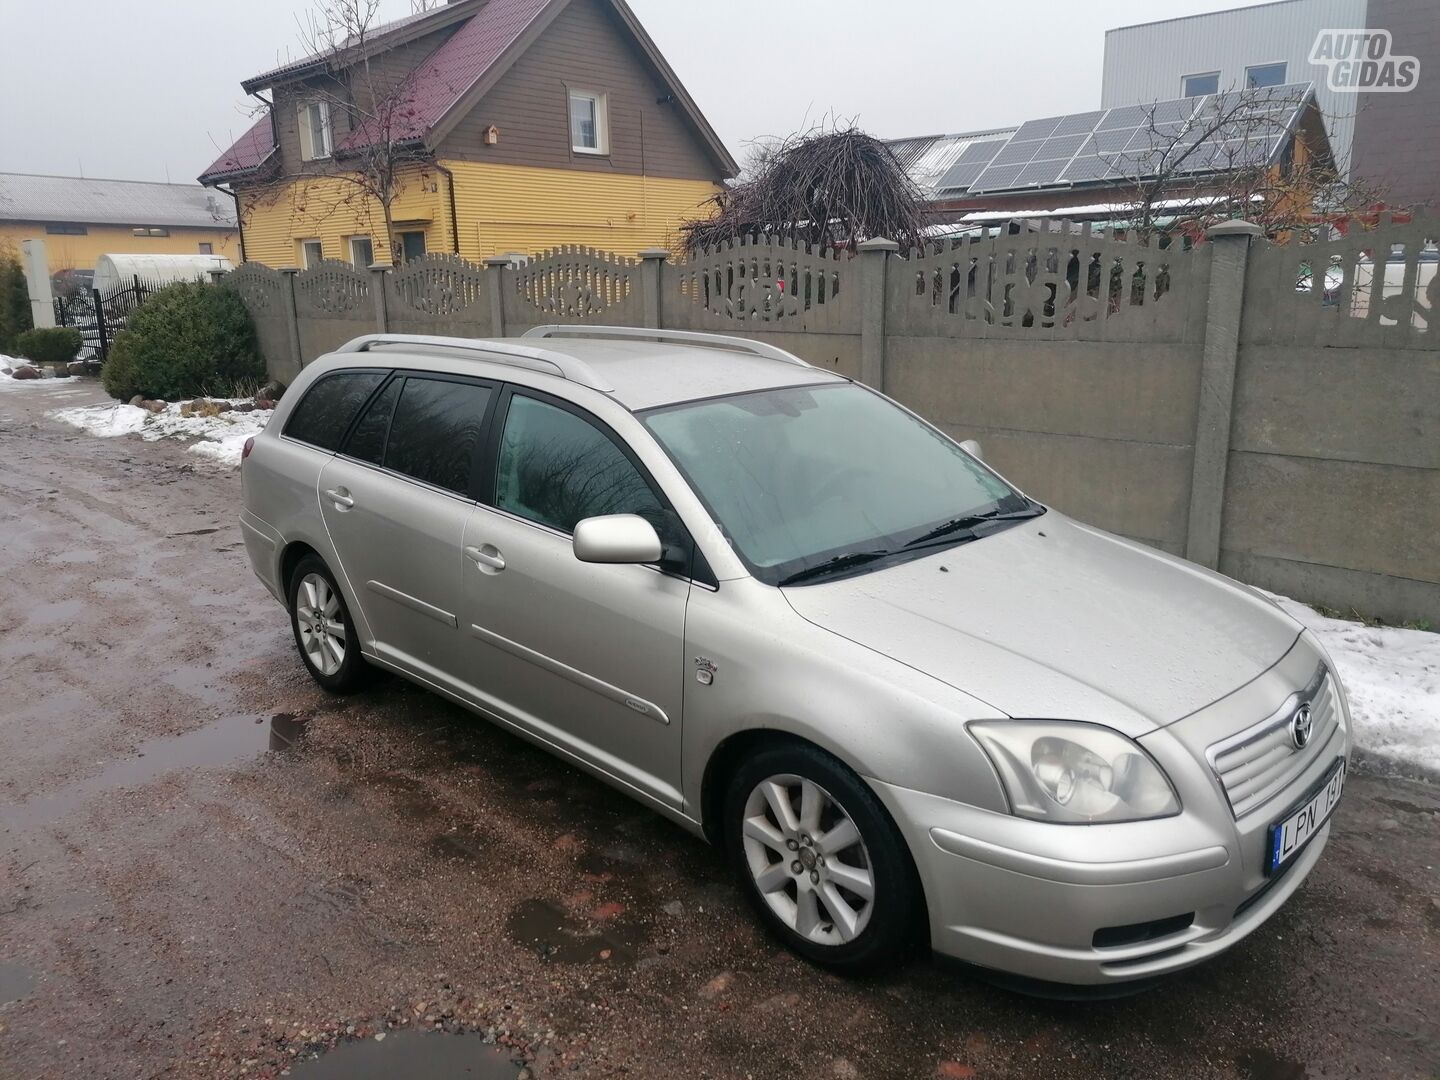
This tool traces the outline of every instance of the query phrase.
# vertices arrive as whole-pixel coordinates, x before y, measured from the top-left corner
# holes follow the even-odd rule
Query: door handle
[[[464,550],[466,557],[477,564],[483,570],[487,569],[496,572],[503,570],[506,565],[504,558],[498,550],[492,545],[487,544],[482,547],[467,546]]]
[[[346,510],[354,506],[354,499],[349,495],[348,490],[343,487],[327,490],[323,493],[336,504],[337,509]]]

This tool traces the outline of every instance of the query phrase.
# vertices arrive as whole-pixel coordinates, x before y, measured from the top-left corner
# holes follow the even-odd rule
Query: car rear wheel
[[[859,971],[893,965],[907,958],[923,930],[923,906],[916,876],[902,837],[875,796],[852,771],[830,755],[804,744],[770,747],[746,761],[732,778],[725,802],[727,847],[748,895],[771,930],[790,948],[817,963],[841,970]]]
[[[317,683],[330,692],[349,693],[361,688],[367,680],[370,670],[360,653],[358,636],[342,595],[326,565],[317,555],[307,555],[299,561],[292,573],[289,590],[289,604],[295,641],[305,666]]]

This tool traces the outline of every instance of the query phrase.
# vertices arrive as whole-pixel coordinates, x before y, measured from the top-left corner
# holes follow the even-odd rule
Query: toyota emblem
[[[1303,704],[1295,713],[1290,723],[1291,739],[1296,749],[1303,749],[1309,742],[1312,732],[1312,721],[1311,708],[1310,704]]]

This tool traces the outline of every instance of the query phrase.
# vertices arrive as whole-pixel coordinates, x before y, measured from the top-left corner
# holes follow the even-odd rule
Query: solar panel
[[[1003,138],[973,143],[965,148],[955,161],[959,163],[970,163],[979,161],[987,164],[992,161],[1001,148],[1005,146],[1008,140]]]
[[[1087,134],[1092,131],[1095,125],[1105,114],[1104,110],[1076,114],[1072,114],[1063,118],[1052,134],[1055,137],[1077,134]]]
[[[1089,142],[1085,144],[1083,153],[1104,155],[1122,152],[1137,130],[1132,128],[1116,131],[1097,131],[1091,137]]]
[[[1033,160],[1040,161],[1044,160],[1069,159],[1078,151],[1088,137],[1083,134],[1077,134],[1060,137],[1051,137],[1044,142],[1036,153]]]
[[[1061,178],[1072,183],[1082,183],[1106,179],[1119,175],[1110,163],[1099,157],[1090,156],[1075,159],[1064,171]]]
[[[972,190],[985,191],[1003,189],[1012,185],[1026,166],[1022,164],[1010,165],[999,165],[991,164],[977,180]]]
[[[996,166],[1023,164],[1028,163],[1034,156],[1035,151],[1042,145],[1042,141],[1034,141],[1022,142],[1013,140],[997,154],[992,163]]]
[[[979,161],[967,163],[958,161],[936,182],[935,189],[942,191],[964,189],[969,188],[984,170],[988,163],[983,161]]]
[[[1057,116],[1043,119],[1030,121],[1021,126],[1013,138],[1019,141],[1027,141],[1046,138],[1055,132],[1056,127],[1067,117]]]
[[[1108,130],[1120,128],[1133,128],[1146,123],[1148,114],[1146,105],[1133,105],[1124,107],[1112,109],[1098,125],[1098,130]]]
[[[1062,169],[1066,166],[1067,161],[1061,160],[1033,162],[1024,167],[1014,182],[1015,186],[1025,186],[1050,184],[1056,182]]]

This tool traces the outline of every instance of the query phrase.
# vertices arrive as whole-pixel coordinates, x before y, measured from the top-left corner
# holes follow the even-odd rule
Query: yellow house
[[[371,29],[360,44],[338,46],[241,83],[269,105],[257,123],[200,176],[202,184],[227,186],[237,199],[245,258],[278,267],[338,259],[360,266],[411,258],[426,252],[455,253],[470,259],[577,243],[626,255],[675,242],[681,221],[705,214],[704,204],[738,167],[623,0],[455,0],[437,9]],[[393,170],[394,182],[376,179]]]
[[[93,270],[97,259],[103,254],[215,254],[239,261],[235,206],[229,198],[195,184],[177,184],[8,173],[0,173],[0,248],[18,247],[23,240],[43,240],[51,274],[71,270]]]

